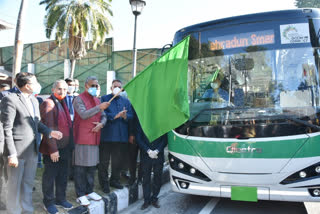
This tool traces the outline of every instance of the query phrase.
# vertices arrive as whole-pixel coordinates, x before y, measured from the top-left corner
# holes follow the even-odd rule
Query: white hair
[[[55,89],[56,88],[58,84],[63,84],[65,87],[66,88],[69,86],[67,84],[64,80],[60,79],[58,80],[56,80],[53,84],[52,88]]]

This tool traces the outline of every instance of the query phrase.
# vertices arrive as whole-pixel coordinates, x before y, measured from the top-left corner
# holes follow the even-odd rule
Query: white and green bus
[[[190,34],[188,80],[188,92],[190,108],[190,120],[169,134],[169,156],[171,183],[174,191],[190,194],[232,198],[245,201],[248,194],[255,200],[310,201],[320,201],[320,90],[319,64],[320,56],[320,9],[297,9],[240,16],[211,21],[184,28],[176,32],[173,44],[177,43]]]

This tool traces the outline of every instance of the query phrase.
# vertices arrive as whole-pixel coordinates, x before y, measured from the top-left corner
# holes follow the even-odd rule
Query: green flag
[[[188,64],[188,60],[189,36],[183,40],[150,65],[127,84],[124,87],[133,106],[136,112],[143,130],[150,142],[151,142],[169,131],[179,126],[188,120],[190,115],[189,110],[187,86]]]

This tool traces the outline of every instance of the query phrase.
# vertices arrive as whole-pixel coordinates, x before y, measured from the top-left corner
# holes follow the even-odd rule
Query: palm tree
[[[86,55],[86,51],[85,38],[90,34],[92,37],[93,49],[96,49],[98,45],[104,44],[107,35],[112,28],[111,24],[107,16],[108,14],[112,16],[113,14],[110,8],[110,4],[103,0],[42,0],[39,5],[45,4],[47,13],[45,17],[46,36],[49,40],[52,33],[55,29],[55,39],[59,47],[64,38],[68,38],[69,54],[71,62],[71,69],[70,78],[73,78],[76,60],[80,59]],[[113,0],[108,0],[106,1],[110,2]]]
[[[22,57],[23,53],[23,46],[22,35],[23,31],[22,30],[24,26],[24,22],[26,13],[26,10],[27,0],[21,0],[21,2],[18,16],[17,20],[15,36],[14,50],[13,59],[12,78],[12,86],[14,86],[14,81],[16,74],[20,72],[21,68]]]

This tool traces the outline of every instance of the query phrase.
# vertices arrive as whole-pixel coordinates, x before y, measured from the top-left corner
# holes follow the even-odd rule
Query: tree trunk
[[[76,59],[72,59],[71,62],[71,67],[70,78],[73,79],[74,75],[75,67],[76,63]]]
[[[19,12],[17,20],[15,36],[14,52],[13,59],[12,78],[12,86],[14,86],[14,81],[16,74],[20,72],[23,53],[23,47],[22,34],[24,25],[26,10],[27,0],[21,0],[21,3]]]

